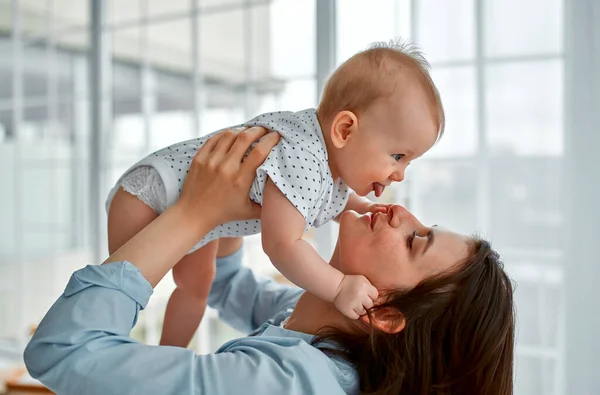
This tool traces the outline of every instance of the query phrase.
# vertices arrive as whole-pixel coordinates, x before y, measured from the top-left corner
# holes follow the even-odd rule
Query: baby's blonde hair
[[[330,122],[337,113],[344,110],[351,111],[360,116],[372,103],[381,98],[389,97],[397,89],[402,89],[398,84],[398,76],[408,72],[414,76],[428,95],[438,115],[438,140],[443,133],[445,126],[445,114],[439,93],[429,73],[430,65],[417,47],[408,41],[397,39],[386,42],[374,42],[369,48],[354,55],[340,66],[331,76],[325,85],[321,101],[317,111],[323,122]]]

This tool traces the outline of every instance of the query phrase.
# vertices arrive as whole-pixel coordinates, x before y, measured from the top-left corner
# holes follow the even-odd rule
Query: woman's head
[[[340,219],[340,228],[336,255],[330,264],[345,274],[360,274],[368,278],[380,291],[385,290],[407,289],[414,286],[422,280],[449,269],[467,256],[468,238],[438,227],[427,227],[421,223],[408,211],[399,205],[395,205],[386,213],[359,215],[352,211],[345,212]]]
[[[376,306],[369,311],[368,319],[352,326],[353,330],[323,329],[317,341],[327,339],[341,344],[341,352],[327,351],[345,358],[357,367],[363,393],[424,395],[467,394],[505,395],[512,394],[514,319],[512,284],[503,269],[498,255],[486,241],[435,229],[433,233],[433,243],[427,235],[432,230],[421,224],[404,209],[395,207],[389,216],[376,216],[372,228],[369,219],[346,213],[340,222],[340,234],[334,263],[342,272],[365,275],[379,288],[381,296]]]

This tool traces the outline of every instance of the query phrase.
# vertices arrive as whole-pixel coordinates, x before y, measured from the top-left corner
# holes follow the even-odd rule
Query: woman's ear
[[[398,311],[391,308],[382,308],[380,309],[375,309],[371,314],[371,320],[367,314],[360,317],[359,319],[369,326],[372,326],[380,330],[389,334],[393,334],[398,333],[405,328],[405,318]]]
[[[330,135],[333,146],[339,149],[344,147],[353,133],[355,133],[358,126],[358,120],[355,114],[350,111],[341,111],[334,116],[331,126]]]

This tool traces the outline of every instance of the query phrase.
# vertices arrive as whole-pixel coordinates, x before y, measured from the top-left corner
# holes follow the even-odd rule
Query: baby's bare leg
[[[187,347],[197,329],[206,309],[208,295],[215,275],[215,259],[219,242],[215,240],[181,259],[173,268],[173,278],[177,286],[169,300],[166,311],[160,345]]]
[[[242,246],[242,238],[222,238],[207,245],[182,259],[173,269],[173,276],[177,287],[171,296],[167,308],[160,345],[167,345],[185,347],[189,344],[205,312],[208,296],[215,274],[215,256],[227,256],[236,252]]]

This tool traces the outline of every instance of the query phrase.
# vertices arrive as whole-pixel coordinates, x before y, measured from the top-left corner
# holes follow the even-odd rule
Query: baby
[[[431,148],[444,130],[444,113],[438,92],[428,73],[428,64],[419,52],[409,45],[379,43],[350,58],[336,70],[327,82],[318,108],[295,112],[275,112],[260,115],[242,125],[246,127],[259,126],[278,132],[282,138],[257,172],[250,194],[252,200],[262,205],[260,220],[225,223],[214,229],[191,250],[172,270],[176,287],[167,307],[161,344],[183,346],[189,343],[203,315],[215,270],[215,257],[229,254],[239,248],[241,236],[262,232],[263,248],[277,269],[292,282],[324,300],[331,302],[346,316],[357,319],[378,297],[377,289],[363,276],[342,273],[325,262],[302,236],[312,226],[319,226],[338,217],[345,209],[362,213],[386,211],[387,206],[373,203],[363,197],[373,191],[378,198],[391,183],[403,181],[406,166]],[[178,198],[191,161],[197,151],[209,136],[179,143],[153,153],[130,168],[117,182],[107,199],[109,248],[112,253],[174,203]]]

